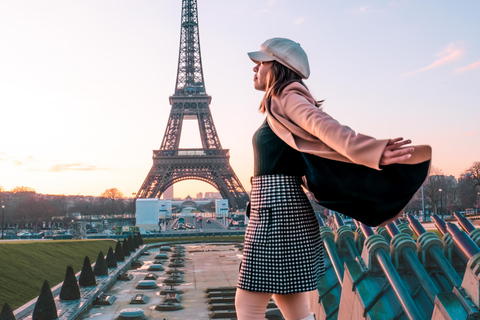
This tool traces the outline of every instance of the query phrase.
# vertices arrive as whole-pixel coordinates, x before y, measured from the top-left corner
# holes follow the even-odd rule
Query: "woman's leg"
[[[237,320],[265,320],[265,316],[267,305],[271,298],[272,294],[270,293],[253,292],[244,290],[237,288],[236,293],[235,300],[235,304],[237,316]]]
[[[307,292],[300,293],[296,293],[283,295],[275,294],[273,296],[276,304],[282,313],[286,320],[298,320],[307,319],[311,315],[308,304],[307,299]],[[310,319],[314,319],[313,317]]]

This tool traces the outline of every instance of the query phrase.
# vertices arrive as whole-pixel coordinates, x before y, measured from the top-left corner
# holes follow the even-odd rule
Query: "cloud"
[[[81,164],[75,163],[77,164],[57,164],[52,166],[48,171],[51,172],[73,171],[87,171],[104,170],[103,168],[99,168],[95,166],[91,165],[87,165]]]
[[[361,7],[357,10],[358,13],[363,14],[379,13],[383,11],[379,9],[372,9],[371,5],[366,5]]]
[[[0,161],[10,162],[12,163],[16,166],[21,166],[25,163],[23,161],[16,159],[11,156],[7,155],[8,154],[4,152],[0,152]]]
[[[454,72],[457,74],[460,74],[468,72],[473,70],[476,69],[480,68],[480,60],[477,61],[472,63],[466,66],[456,68]]]
[[[274,5],[275,5],[276,1],[277,0],[270,0],[267,2],[267,6],[270,7]],[[266,13],[270,12],[270,8],[263,8],[265,9],[261,9],[260,12],[262,13]]]
[[[466,51],[460,43],[451,43],[448,45],[438,53],[436,54],[437,58],[436,60],[426,67],[417,70],[412,72],[405,73],[404,76],[409,76],[425,71],[439,67],[457,61],[463,57]]]
[[[407,1],[403,0],[393,0],[389,2],[389,5],[392,6],[396,6],[403,5],[407,3]]]
[[[297,19],[294,21],[294,24],[299,25],[297,24],[301,24],[305,22],[305,18],[303,17],[301,17]]]
[[[470,137],[477,135],[478,132],[476,131],[470,131],[468,132],[467,132],[461,135],[461,138],[465,138]]]

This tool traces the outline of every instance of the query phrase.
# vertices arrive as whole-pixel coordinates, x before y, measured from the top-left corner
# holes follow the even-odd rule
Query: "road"
[[[202,230],[205,231],[215,231],[224,230],[227,228],[219,221],[218,221],[214,218],[202,218],[202,221],[200,222],[194,217],[185,217],[185,224],[189,224],[194,226],[194,229],[185,229],[181,231],[193,231],[197,232]],[[178,217],[169,227],[166,231],[174,231],[176,227],[177,229],[179,225]],[[210,219],[210,223],[206,222]]]

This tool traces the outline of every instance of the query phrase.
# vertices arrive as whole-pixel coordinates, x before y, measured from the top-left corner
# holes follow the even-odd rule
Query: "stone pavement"
[[[210,319],[205,290],[206,288],[221,287],[234,287],[236,283],[241,256],[241,251],[232,243],[228,244],[223,243],[207,244],[182,244],[185,248],[185,267],[177,269],[185,271],[183,278],[185,282],[176,287],[184,292],[180,296],[183,309],[175,311],[155,311],[155,306],[163,301],[164,296],[160,294],[160,289],[167,288],[162,282],[170,276],[163,271],[147,271],[148,267],[155,261],[155,257],[159,252],[159,247],[149,249],[150,255],[139,258],[144,264],[141,268],[128,272],[134,277],[129,281],[118,281],[104,294],[113,295],[117,298],[111,306],[95,306],[84,315],[82,319],[109,320],[116,319],[120,314],[121,310],[128,308],[141,308],[148,319],[173,320],[183,320],[187,319],[202,320]],[[155,289],[135,289],[136,285],[149,273],[155,273],[158,277],[155,281],[159,287]],[[148,304],[130,304],[131,299],[137,294],[146,294],[149,298]],[[167,271],[169,261],[162,263]]]

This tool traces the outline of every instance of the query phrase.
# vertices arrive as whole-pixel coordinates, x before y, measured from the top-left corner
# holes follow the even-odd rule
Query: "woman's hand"
[[[391,164],[400,163],[410,158],[412,153],[413,153],[414,149],[413,147],[401,148],[406,145],[411,143],[411,140],[404,140],[401,137],[399,138],[392,139],[388,142],[380,160],[380,165],[387,165]]]

